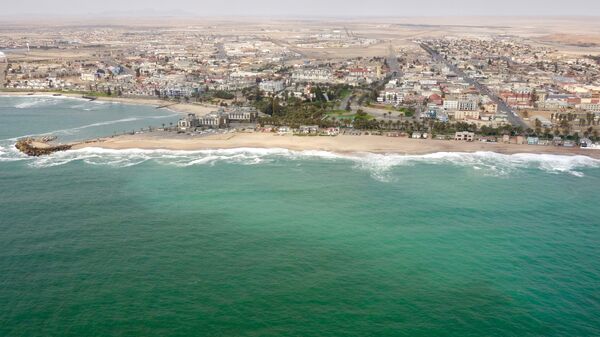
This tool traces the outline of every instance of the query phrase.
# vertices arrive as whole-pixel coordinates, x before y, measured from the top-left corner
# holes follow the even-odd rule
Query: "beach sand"
[[[224,149],[239,148],[282,148],[298,151],[314,150],[341,153],[359,153],[363,152],[378,153],[388,153],[412,155],[419,155],[440,152],[470,152],[487,151],[506,154],[528,153],[568,155],[583,155],[600,159],[600,150],[546,146],[521,145],[497,143],[467,142],[448,140],[411,139],[401,137],[340,135],[335,137],[278,135],[271,133],[232,133],[204,136],[192,136],[163,133],[149,133],[145,134],[127,135],[91,141],[75,145],[74,149],[89,147],[98,147],[108,149],[151,149],[184,150]]]

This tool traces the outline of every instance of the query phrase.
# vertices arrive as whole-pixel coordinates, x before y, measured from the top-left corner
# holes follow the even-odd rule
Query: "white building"
[[[443,108],[446,110],[457,110],[459,102],[456,100],[444,100],[443,104]]]
[[[80,78],[83,81],[94,81],[96,80],[96,76],[95,73],[81,73]]]
[[[316,68],[314,69],[306,69],[294,71],[292,74],[292,80],[296,82],[306,82],[323,83],[332,82],[333,78],[331,71],[328,69],[320,69]]]
[[[600,112],[600,103],[583,103],[585,104],[581,104],[580,107],[583,111],[584,110],[592,112]]]
[[[282,91],[284,89],[284,85],[283,81],[276,81],[272,80],[274,81],[264,81],[259,84],[259,86],[260,90],[271,93],[274,93]]]
[[[228,112],[227,115],[228,120],[232,122],[250,122],[255,120],[258,116],[258,112],[254,108],[248,107],[240,107],[242,108],[237,108]]]
[[[227,116],[216,112],[215,112],[208,114],[199,118],[198,121],[198,125],[202,127],[218,128],[227,126],[228,122]]]

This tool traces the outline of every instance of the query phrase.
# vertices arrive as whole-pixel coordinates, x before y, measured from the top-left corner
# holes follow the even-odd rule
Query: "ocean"
[[[0,336],[586,336],[600,336],[600,161],[591,158],[525,154],[505,155],[490,153],[441,153],[419,156],[361,154],[344,155],[315,151],[297,152],[280,149],[242,149],[199,151],[163,151],[87,149],[57,153],[47,157],[27,158],[12,148],[16,138],[29,134],[56,134],[64,141],[103,136],[177,121],[177,113],[145,106],[93,102],[53,97],[0,97]]]

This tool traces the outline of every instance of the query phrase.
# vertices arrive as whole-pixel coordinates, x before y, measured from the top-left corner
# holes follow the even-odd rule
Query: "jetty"
[[[160,109],[167,108],[171,106],[173,106],[178,104],[180,103],[176,103],[177,102],[173,103],[170,103],[162,105],[156,107],[156,109]]]
[[[48,155],[55,152],[68,150],[72,148],[73,144],[52,144],[51,141],[53,141],[57,138],[53,136],[47,136],[49,137],[33,138],[30,137],[26,138],[20,139],[16,142],[15,147],[20,151],[29,156],[37,156]]]

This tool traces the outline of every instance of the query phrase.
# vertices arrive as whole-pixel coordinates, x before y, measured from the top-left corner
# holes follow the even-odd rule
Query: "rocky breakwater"
[[[72,144],[54,144],[50,143],[55,140],[56,137],[44,137],[40,138],[26,138],[20,139],[16,142],[15,147],[19,150],[27,155],[32,156],[36,156],[47,155],[55,152],[68,150],[72,148]]]

